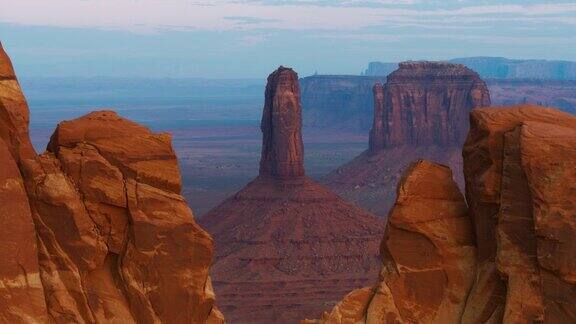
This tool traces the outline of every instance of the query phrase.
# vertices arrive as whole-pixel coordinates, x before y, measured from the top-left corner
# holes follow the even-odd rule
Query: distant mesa
[[[375,83],[373,91],[374,118],[369,141],[369,149],[350,162],[327,175],[322,181],[342,196],[380,216],[386,216],[395,196],[394,185],[400,178],[404,169],[411,161],[424,158],[451,166],[455,172],[456,181],[463,187],[461,148],[468,132],[469,114],[473,108],[490,106],[490,96],[486,85],[475,72],[462,65],[442,62],[402,62],[398,69],[389,75],[385,84]]]
[[[369,148],[373,153],[386,148],[404,145],[418,146],[437,145],[446,146],[463,144],[468,128],[468,115],[470,110],[477,107],[485,107],[490,105],[490,98],[488,90],[485,84],[475,72],[461,65],[439,62],[424,62],[404,62],[399,64],[399,69],[390,74],[384,87],[375,92],[375,117],[371,140],[374,144]]]
[[[317,316],[328,304],[332,305],[348,291],[374,282],[379,274],[379,243],[383,230],[383,222],[374,216],[343,200],[323,186],[305,176],[303,161],[301,106],[297,74],[291,69],[281,67],[268,77],[261,127],[263,136],[259,176],[234,195],[202,217],[199,222],[215,237],[216,254],[212,272],[214,287],[219,299],[218,304],[228,320],[234,323],[285,323],[296,322],[303,317]]]
[[[499,57],[467,57],[448,60],[449,63],[462,64],[475,71],[483,78],[490,79],[527,79],[550,80],[576,80],[576,62],[568,61],[542,60],[530,60],[510,59]],[[398,68],[398,63],[370,62],[368,68],[361,74],[367,76],[386,76]]]
[[[471,114],[471,129],[463,149],[466,190],[466,200],[452,179],[450,170],[445,166],[422,160],[410,165],[398,184],[396,201],[390,213],[382,244],[382,266],[379,283],[370,287],[354,290],[318,320],[306,320],[301,323],[332,324],[355,323],[543,323],[576,323],[576,264],[574,260],[576,236],[574,195],[576,188],[576,117],[546,107],[525,105],[475,109]]]
[[[529,60],[517,60],[493,57],[470,57],[449,60],[448,63],[461,64],[476,72],[488,85],[492,105],[534,104],[558,108],[564,111],[576,114],[576,62],[564,61]],[[373,104],[372,87],[377,82],[385,84],[389,75],[398,69],[399,63],[372,62],[361,75],[313,75],[301,79],[303,111],[305,128],[342,131],[366,134],[371,129],[373,120]]]

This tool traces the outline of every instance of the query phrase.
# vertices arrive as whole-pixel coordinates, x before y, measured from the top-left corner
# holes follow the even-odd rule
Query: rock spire
[[[263,141],[260,165],[260,176],[270,176],[281,179],[291,179],[301,177],[305,175],[303,160],[304,155],[301,129],[302,125],[300,95],[297,73],[290,68],[280,67],[269,75],[265,93],[265,100],[261,125],[263,136]]]

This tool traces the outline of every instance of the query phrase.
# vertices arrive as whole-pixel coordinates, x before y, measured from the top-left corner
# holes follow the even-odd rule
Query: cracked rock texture
[[[0,50],[0,204],[0,318],[0,322],[17,323],[223,323],[223,317],[214,306],[214,295],[208,273],[213,253],[212,238],[196,224],[190,210],[181,194],[180,174],[169,134],[153,134],[147,128],[122,118],[112,111],[98,111],[77,119],[60,123],[44,154],[37,155],[31,145],[28,134],[28,108],[6,52]]]
[[[575,242],[576,184],[573,180],[576,175],[576,117],[556,110],[537,106],[513,106],[474,110],[471,115],[471,127],[463,150],[466,185],[466,201],[462,198],[446,167],[421,161],[410,166],[398,186],[397,200],[390,214],[382,245],[382,267],[379,284],[369,288],[353,291],[330,312],[325,312],[322,319],[303,323],[569,323],[576,322]]]

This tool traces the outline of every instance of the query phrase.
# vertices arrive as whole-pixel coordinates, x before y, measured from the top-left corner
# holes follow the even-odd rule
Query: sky
[[[313,74],[358,74],[372,61],[394,62],[413,59],[428,59],[437,60],[471,56],[494,56],[521,58],[576,60],[576,1],[510,0],[504,1],[474,0],[211,0],[0,0],[0,40],[12,59],[19,74],[25,77],[94,77],[98,76],[139,77],[261,78],[280,65],[293,67],[302,76]]]

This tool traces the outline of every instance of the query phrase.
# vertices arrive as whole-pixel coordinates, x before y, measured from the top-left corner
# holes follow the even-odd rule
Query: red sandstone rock
[[[5,202],[0,210],[1,231],[8,231],[0,238],[2,262],[0,273],[0,320],[12,323],[46,322],[73,323],[222,323],[223,317],[214,306],[214,297],[208,272],[212,257],[212,239],[194,222],[192,213],[180,193],[181,185],[177,162],[168,135],[156,134],[109,111],[96,112],[75,120],[61,123],[51,139],[48,151],[39,157],[35,154],[28,137],[28,109],[7,57],[2,50],[0,58],[0,160],[5,167],[0,172],[0,202]]]
[[[0,138],[2,138],[10,151],[16,162],[20,161],[21,156],[28,158],[33,157],[35,153],[30,142],[28,134],[29,113],[26,101],[15,75],[10,59],[4,51],[0,42],[0,86],[2,90],[0,93],[0,108],[2,112],[0,115]]]
[[[44,295],[44,291],[40,278],[40,271],[38,263],[38,250],[32,213],[21,173],[17,166],[23,157],[28,157],[34,154],[28,136],[28,121],[29,115],[26,102],[14,73],[10,60],[0,45],[0,322],[7,323],[22,323],[34,320],[41,322],[48,322],[48,317]]]
[[[568,323],[576,322],[576,265],[574,261],[576,229],[574,224],[576,185],[572,180],[576,175],[576,117],[551,109],[535,106],[514,106],[474,110],[471,116],[471,128],[464,150],[464,160],[468,214],[463,200],[447,200],[443,193],[453,192],[455,198],[457,190],[453,184],[448,186],[445,177],[438,177],[441,173],[421,172],[429,169],[421,164],[413,167],[399,188],[397,202],[391,213],[383,242],[383,268],[378,289],[368,303],[359,303],[357,298],[346,298],[330,313],[324,315],[320,323],[345,323],[350,316],[342,316],[344,310],[360,323]],[[437,219],[425,217],[438,214],[446,216]],[[415,236],[415,232],[426,238]]]
[[[321,183],[325,184],[345,199],[354,202],[359,206],[383,218],[387,216],[394,203],[396,196],[395,186],[400,180],[407,167],[414,161],[420,159],[426,159],[441,164],[450,165],[453,170],[454,181],[463,189],[462,154],[461,148],[454,146],[445,147],[431,146],[414,147],[410,146],[400,146],[387,149],[378,153],[374,154],[367,150],[346,164],[331,172],[326,176],[322,178]]]
[[[329,313],[324,315],[320,323],[347,323],[352,317],[356,323],[458,323],[465,306],[468,292],[474,280],[475,260],[474,234],[467,213],[466,204],[447,167],[420,160],[410,166],[398,186],[396,203],[389,216],[387,226],[381,248],[383,260],[379,283],[371,290],[359,290],[351,294]],[[354,295],[362,297],[359,301]]]
[[[374,119],[370,137],[369,149],[349,163],[328,174],[322,181],[343,197],[382,217],[386,216],[395,199],[394,187],[410,162],[419,159],[425,159],[450,166],[454,170],[455,180],[463,189],[463,183],[461,150],[468,128],[468,114],[473,108],[490,105],[490,97],[486,86],[476,73],[461,65],[437,62],[406,62],[400,64],[400,68],[391,74],[383,88],[377,84],[374,88]]]
[[[405,62],[399,64],[399,69],[390,74],[385,85],[385,106],[383,118],[384,147],[390,147],[407,144],[412,146],[429,145],[440,145],[444,146],[463,144],[468,128],[468,113],[472,108],[490,106],[490,97],[486,86],[476,73],[462,65],[439,62]]]
[[[2,139],[0,139],[0,286],[0,323],[24,323],[33,320],[40,322],[48,322],[43,288],[40,278],[38,262],[38,250],[36,244],[36,235],[28,200],[21,175],[16,163],[7,147]]]
[[[373,87],[374,101],[374,115],[373,124],[372,128],[370,132],[369,143],[369,150],[374,153],[384,149],[385,144],[384,123],[384,115],[385,103],[384,88],[381,83],[377,82]]]
[[[270,75],[263,118],[263,149],[261,174],[244,188],[201,218],[200,222],[214,237],[216,244],[216,258],[212,271],[215,289],[219,297],[219,304],[228,319],[235,323],[287,323],[294,322],[306,316],[312,317],[324,310],[327,304],[333,304],[352,289],[364,286],[376,280],[379,266],[378,247],[384,225],[375,217],[344,201],[316,182],[304,176],[301,141],[300,106],[296,75],[291,69],[281,68]]]
[[[260,165],[260,175],[265,176],[267,175],[283,179],[295,178],[304,176],[303,156],[304,156],[301,132],[302,125],[300,95],[298,76],[292,69],[280,67],[268,77],[265,95],[265,101],[261,125],[263,137],[262,151]]]
[[[541,321],[553,323],[574,321],[574,311],[569,300],[574,300],[574,282],[568,274],[575,270],[570,254],[574,230],[569,223],[570,213],[573,213],[574,182],[569,180],[574,174],[576,117],[555,110],[534,106],[517,106],[513,107],[475,110],[471,117],[471,129],[464,150],[464,167],[467,186],[467,198],[476,233],[478,250],[478,266],[476,283],[470,297],[463,321],[483,321],[502,318],[507,322]],[[552,257],[553,251],[561,251],[557,257]],[[559,267],[551,264],[564,264]]]

